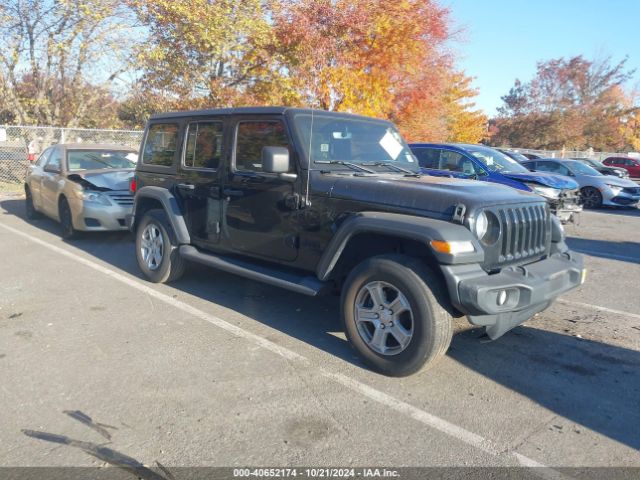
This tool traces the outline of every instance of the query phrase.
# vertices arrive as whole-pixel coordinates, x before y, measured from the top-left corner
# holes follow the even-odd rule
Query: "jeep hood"
[[[98,170],[87,170],[72,172],[67,175],[68,179],[80,184],[87,189],[92,189],[104,191],[115,190],[128,190],[130,181],[134,174],[134,169],[102,169]]]
[[[502,173],[505,177],[522,182],[534,182],[546,186],[559,189],[574,189],[578,188],[578,184],[570,178],[565,176],[548,173],[538,172],[529,172],[525,173]]]
[[[540,203],[541,199],[536,195],[509,187],[491,183],[445,177],[425,176],[418,177],[404,176],[400,174],[358,175],[323,174],[319,172],[312,172],[314,177],[311,182],[314,187],[314,193],[325,195],[333,198],[378,205],[378,210],[404,212],[418,211],[429,212],[428,216],[446,219],[450,218],[456,205],[464,203],[469,213],[479,207],[491,205],[531,203]]]

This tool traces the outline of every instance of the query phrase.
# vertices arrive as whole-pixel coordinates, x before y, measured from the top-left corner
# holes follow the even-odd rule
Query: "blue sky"
[[[611,56],[614,63],[628,56],[627,68],[637,70],[631,86],[637,86],[640,81],[640,0],[442,0],[442,6],[449,6],[456,28],[463,29],[453,44],[460,65],[469,76],[476,77],[474,84],[480,91],[476,100],[477,106],[490,115],[495,114],[495,109],[502,104],[500,97],[506,94],[516,78],[527,81],[534,77],[536,61],[560,57],[569,57],[581,54],[590,59]]]

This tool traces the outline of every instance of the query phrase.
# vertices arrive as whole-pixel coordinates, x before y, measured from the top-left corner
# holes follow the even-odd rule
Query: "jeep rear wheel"
[[[186,262],[180,255],[176,239],[165,212],[159,208],[147,212],[137,226],[135,238],[136,246],[136,256],[139,267],[148,279],[155,283],[166,283],[176,280],[182,276],[185,270]]]
[[[447,299],[441,280],[419,260],[401,255],[385,255],[371,258],[363,262],[354,269],[345,282],[342,293],[342,316],[347,337],[367,365],[378,372],[392,376],[407,376],[431,365],[445,353],[450,344],[452,336],[452,318],[445,307]]]

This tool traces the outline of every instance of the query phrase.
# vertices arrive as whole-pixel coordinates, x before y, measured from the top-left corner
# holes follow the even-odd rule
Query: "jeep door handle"
[[[195,190],[195,185],[191,184],[186,184],[182,183],[177,185],[178,188],[184,190]]]
[[[244,193],[242,190],[230,189],[226,188],[222,190],[223,195],[227,196],[240,197],[244,195]]]

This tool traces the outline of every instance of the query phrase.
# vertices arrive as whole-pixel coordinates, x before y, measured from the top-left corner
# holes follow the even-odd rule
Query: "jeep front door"
[[[234,146],[230,168],[222,192],[225,210],[222,229],[227,249],[260,257],[270,260],[292,261],[296,259],[298,251],[298,233],[295,214],[298,205],[294,182],[285,175],[265,172],[262,168],[262,147],[288,147],[292,165],[294,165],[290,139],[285,124],[281,119],[273,117],[250,119],[244,117],[235,122]]]

